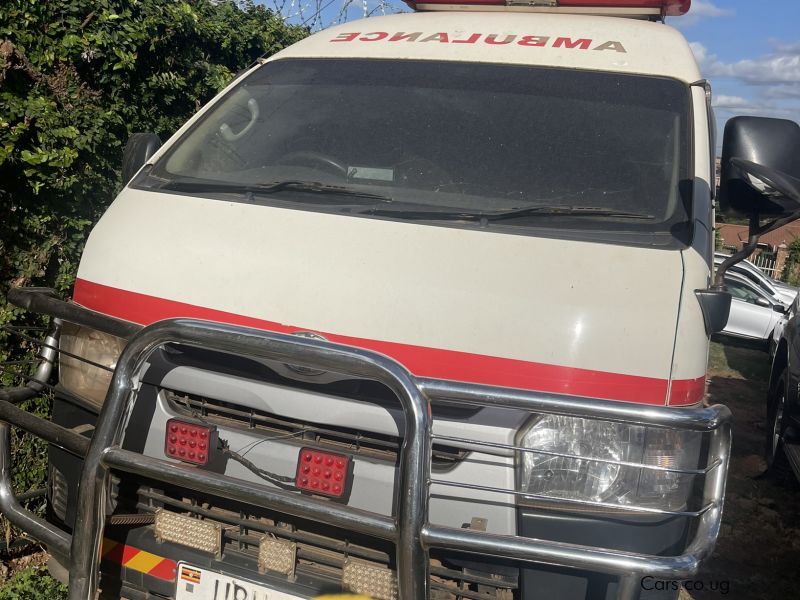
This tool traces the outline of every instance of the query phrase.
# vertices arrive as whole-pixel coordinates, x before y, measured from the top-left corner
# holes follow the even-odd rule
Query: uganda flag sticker
[[[199,584],[201,579],[201,571],[181,564],[180,571],[180,579],[189,583],[195,584]]]

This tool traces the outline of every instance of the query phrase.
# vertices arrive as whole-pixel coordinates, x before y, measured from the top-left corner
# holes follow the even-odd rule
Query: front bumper
[[[544,571],[582,570],[605,575],[618,598],[638,598],[641,578],[683,579],[695,573],[701,560],[711,551],[719,530],[730,445],[729,412],[723,407],[684,409],[633,406],[628,404],[414,378],[399,365],[381,355],[312,340],[192,320],[179,319],[155,324],[134,335],[121,357],[90,444],[84,435],[39,419],[34,420],[5,400],[0,405],[0,488],[0,508],[12,522],[47,544],[52,553],[69,564],[71,600],[94,598],[97,589],[100,549],[105,532],[111,470],[197,493],[203,497],[212,496],[351,532],[392,546],[400,598],[406,600],[430,597],[430,555],[446,551],[519,565],[538,565]],[[138,393],[138,376],[151,353],[169,343],[260,357],[377,380],[392,389],[402,404],[405,423],[394,515],[388,516],[299,495],[294,492],[182,466],[122,448],[121,441]],[[676,514],[654,511],[662,516],[693,520],[691,539],[675,553],[648,554],[593,545],[589,535],[567,542],[540,535],[526,538],[525,523],[541,520],[536,513],[520,514],[523,535],[498,535],[474,529],[460,529],[429,522],[430,485],[450,485],[432,474],[430,459],[431,443],[453,443],[451,438],[441,439],[431,432],[430,403],[503,408],[708,432],[708,457],[702,510]],[[7,423],[25,429],[84,461],[74,517],[80,525],[71,533],[22,510],[11,492],[8,477],[10,454]],[[71,305],[47,299],[49,314],[98,327],[100,317]],[[513,490],[491,488],[477,484],[460,487],[466,492],[516,494]],[[525,575],[522,585],[535,586],[536,580]],[[27,300],[32,309],[39,299]]]

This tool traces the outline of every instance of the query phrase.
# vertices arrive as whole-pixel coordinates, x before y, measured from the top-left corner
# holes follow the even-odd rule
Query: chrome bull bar
[[[70,558],[69,600],[95,600],[98,590],[100,553],[106,519],[105,509],[111,469],[170,483],[202,493],[207,493],[391,541],[395,543],[399,599],[418,600],[429,597],[429,551],[435,548],[527,562],[587,570],[619,576],[618,599],[627,600],[638,598],[640,578],[684,579],[695,574],[701,561],[710,554],[719,532],[730,452],[730,412],[723,406],[695,408],[667,408],[416,378],[395,361],[373,352],[312,339],[189,319],[172,319],[148,326],[132,337],[120,358],[87,451],[85,438],[49,422],[47,429],[32,426],[25,413],[3,399],[0,404],[0,441],[0,509],[10,521]],[[427,522],[431,480],[431,402],[478,406],[490,406],[658,427],[706,432],[710,435],[708,468],[705,473],[703,510],[692,513],[698,520],[686,550],[679,556],[658,556],[442,526]],[[395,392],[403,408],[405,424],[395,496],[396,516],[388,517],[265,485],[248,482],[124,450],[120,447],[140,382],[139,377],[152,352],[168,343],[257,357],[379,381]],[[6,423],[23,428],[74,454],[86,455],[79,488],[75,531],[72,536],[24,510],[15,500],[9,481],[9,427]]]

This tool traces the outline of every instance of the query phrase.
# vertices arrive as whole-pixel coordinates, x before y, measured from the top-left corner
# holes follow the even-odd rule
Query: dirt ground
[[[696,579],[707,588],[703,591],[692,590],[691,595],[697,600],[726,598],[756,600],[785,600],[800,598],[800,490],[797,485],[782,485],[764,475],[765,464],[762,458],[764,444],[766,411],[765,405],[769,363],[765,352],[725,343],[714,343],[711,350],[709,395],[712,402],[726,404],[732,411],[734,424],[732,461],[725,503],[722,531],[715,552]]]

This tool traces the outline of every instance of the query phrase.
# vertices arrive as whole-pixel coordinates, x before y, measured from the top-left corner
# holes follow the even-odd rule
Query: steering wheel
[[[310,164],[325,167],[327,170],[346,177],[348,173],[348,168],[333,158],[329,156],[313,151],[296,151],[283,156],[280,161],[283,164]]]

